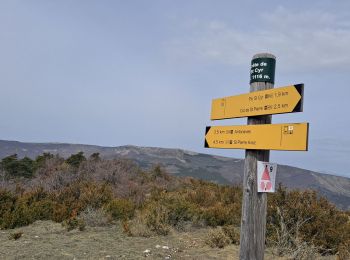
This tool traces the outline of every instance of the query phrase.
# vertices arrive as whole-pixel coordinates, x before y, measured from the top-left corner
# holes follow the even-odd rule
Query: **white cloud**
[[[222,21],[194,22],[184,31],[185,35],[167,42],[167,50],[171,58],[180,62],[211,62],[235,65],[246,65],[254,53],[270,52],[276,55],[279,60],[279,64],[284,64],[278,69],[308,69],[337,68],[350,66],[350,54],[349,50],[350,42],[350,18],[319,10],[294,12],[278,6],[273,12],[262,14],[259,18],[259,26],[252,30],[244,28],[237,28]]]

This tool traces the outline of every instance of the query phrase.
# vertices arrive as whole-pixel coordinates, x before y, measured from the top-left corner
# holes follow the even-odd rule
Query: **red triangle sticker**
[[[262,178],[261,180],[270,181],[271,181],[268,169],[267,170],[267,166],[266,164],[265,169],[263,173]]]

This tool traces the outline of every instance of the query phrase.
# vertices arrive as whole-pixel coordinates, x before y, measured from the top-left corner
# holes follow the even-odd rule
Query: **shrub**
[[[54,157],[54,155],[50,153],[44,153],[41,155],[37,156],[35,160],[35,164],[36,168],[39,168],[44,167],[45,164],[47,160],[55,158]]]
[[[130,221],[128,220],[123,221],[123,232],[130,236],[149,237],[154,233],[147,227],[146,221],[144,216],[140,214],[136,214],[136,216],[131,220]]]
[[[205,243],[211,247],[214,248],[222,248],[226,246],[230,243],[230,239],[227,236],[222,230],[221,228],[215,228],[217,229],[213,229],[208,232],[205,238]]]
[[[287,223],[284,216],[281,211],[279,207],[277,207],[277,213],[279,217],[279,221],[278,225],[279,226],[275,225],[276,233],[274,237],[268,237],[268,243],[273,246],[273,254],[280,256],[289,256],[293,259],[315,259],[317,254],[318,250],[313,244],[309,242],[303,241],[300,236],[300,228],[311,219],[307,219],[303,220],[299,219],[295,222],[290,221]]]
[[[133,235],[130,228],[130,224],[128,220],[123,220],[122,223],[123,232],[129,236],[132,236]]]
[[[239,245],[240,241],[240,234],[233,225],[225,225],[227,226],[223,226],[222,229],[225,234],[230,240],[232,244]]]
[[[207,183],[199,182],[199,185],[197,185],[191,189],[188,193],[188,199],[195,204],[202,207],[208,207],[213,205],[218,202],[218,200],[216,196],[217,193],[215,189],[216,188],[215,184],[211,184]]]
[[[44,220],[51,219],[52,214],[53,210],[53,203],[50,199],[48,195],[41,187],[33,191],[25,193],[17,199],[7,211],[6,210],[2,216],[1,223],[2,228],[13,228],[30,224],[37,220]]]
[[[171,226],[176,227],[180,227],[184,222],[193,220],[195,215],[199,214],[196,205],[185,199],[187,198],[181,194],[177,193],[168,193],[164,195],[164,197],[157,203],[161,203],[164,207],[166,207],[167,212],[166,223]]]
[[[157,202],[151,202],[143,212],[142,211],[144,221],[149,230],[159,235],[166,235],[168,234],[170,230],[169,224],[169,211],[164,205],[156,203]]]
[[[24,232],[14,232],[16,233],[11,233],[9,236],[9,240],[17,240],[22,237],[23,233]]]
[[[105,207],[107,212],[110,213],[114,220],[123,220],[132,218],[134,216],[135,208],[135,207],[132,201],[125,199],[118,198],[110,201]]]
[[[343,242],[339,245],[337,255],[339,260],[343,260],[350,259],[350,240],[348,241]]]
[[[78,187],[80,186],[80,193],[79,200],[83,206],[83,208],[90,206],[94,208],[99,208],[110,201],[113,197],[112,190],[110,186],[110,185],[105,184],[101,184],[94,182],[85,182],[80,185],[78,181],[77,183]]]
[[[54,206],[51,220],[55,221],[56,222],[61,222],[68,218],[69,218],[71,212],[69,208],[65,205],[64,204],[56,203]]]
[[[339,246],[342,242],[350,239],[350,222],[347,215],[323,198],[317,196],[316,192],[312,191],[287,191],[285,187],[280,186],[276,193],[272,194],[269,199],[267,223],[267,242],[275,241],[275,244],[287,244],[282,247],[296,247],[294,241],[305,242],[309,245],[313,244],[323,254],[335,254]]]
[[[113,196],[110,188],[106,185],[102,185],[91,182],[75,182],[59,191],[52,193],[47,192],[42,188],[38,188],[32,191],[21,193],[14,195],[12,193],[5,191],[0,191],[0,221],[1,228],[13,228],[30,224],[37,220],[53,220],[59,222],[70,218],[74,212],[75,215],[88,207],[98,209],[111,200]]]
[[[6,190],[0,190],[0,227],[4,228],[8,225],[3,223],[9,221],[4,219],[8,219],[11,214],[11,211],[15,206],[17,199],[17,197],[12,193]]]
[[[106,226],[110,223],[110,218],[102,208],[98,209],[95,209],[91,207],[87,207],[86,209],[82,211],[79,215],[79,219],[83,220],[86,225],[91,227],[95,227]]]
[[[83,210],[89,206],[95,208],[99,208],[110,201],[113,197],[111,189],[109,185],[101,184],[94,182],[85,181],[81,182],[79,181],[75,181],[68,186],[58,191],[55,195],[55,199],[59,204],[63,204],[67,209],[70,215],[74,209],[78,212]]]
[[[218,226],[229,225],[234,224],[233,221],[234,217],[234,213],[230,207],[230,206],[217,203],[217,204],[208,208],[204,210],[202,218],[206,221],[207,225],[215,227]]]
[[[67,229],[65,230],[70,231],[75,229],[79,229],[81,231],[85,230],[86,225],[84,221],[83,220],[76,217],[71,217],[63,222],[62,225]]]
[[[30,206],[30,210],[32,218],[34,221],[39,220],[48,220],[52,218],[54,208],[55,204],[50,198],[45,199],[39,200],[35,202]]]
[[[156,165],[151,169],[149,173],[151,177],[152,180],[154,180],[158,178],[162,178],[168,180],[170,177],[161,167],[159,164],[157,165]]]

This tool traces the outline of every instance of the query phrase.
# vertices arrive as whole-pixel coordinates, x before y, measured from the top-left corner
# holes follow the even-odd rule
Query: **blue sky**
[[[349,96],[350,52],[350,2],[345,0],[331,1],[159,1],[56,1],[0,0],[0,109],[1,139],[35,142],[66,142],[116,146],[129,144],[143,146],[170,147],[243,158],[244,151],[203,149],[204,131],[206,125],[231,125],[246,124],[246,119],[236,119],[213,122],[209,120],[211,99],[248,92],[250,62],[253,55],[260,52],[272,52],[277,58],[275,87],[299,83],[305,83],[304,113],[273,116],[273,123],[292,122],[310,122],[310,152],[271,152],[271,161],[321,171],[350,176]]]

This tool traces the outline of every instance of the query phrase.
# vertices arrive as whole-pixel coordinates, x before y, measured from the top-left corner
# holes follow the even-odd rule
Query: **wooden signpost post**
[[[248,117],[248,125],[242,126],[210,126],[206,128],[205,139],[205,147],[212,148],[246,149],[243,182],[243,195],[240,237],[240,259],[249,260],[259,260],[264,258],[266,221],[267,196],[265,192],[258,192],[257,177],[257,161],[269,162],[269,150],[279,150],[308,151],[308,123],[271,124],[272,114],[303,112],[303,93],[304,85],[300,84],[274,89],[275,67],[276,59],[274,55],[266,53],[254,55],[251,64],[250,93],[236,96],[214,99],[212,103],[211,119],[214,120],[243,117]]]

